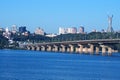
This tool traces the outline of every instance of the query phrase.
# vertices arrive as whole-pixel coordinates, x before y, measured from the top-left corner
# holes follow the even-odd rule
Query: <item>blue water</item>
[[[34,51],[16,50],[0,50],[0,80],[120,80],[120,55],[119,53],[113,54],[113,56],[104,56],[98,55],[100,56],[94,55],[88,55],[72,54],[60,53],[44,52]]]

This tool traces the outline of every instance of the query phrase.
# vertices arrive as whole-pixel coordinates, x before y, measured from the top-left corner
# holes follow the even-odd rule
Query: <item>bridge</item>
[[[74,52],[82,54],[82,53],[86,54],[90,53],[88,54],[99,54],[99,52],[102,52],[102,55],[112,55],[112,53],[117,52],[119,51],[117,50],[115,50],[114,45],[116,44],[120,44],[120,39],[100,39],[96,40],[84,40],[74,41],[70,41],[54,42],[49,42],[45,43],[47,42],[30,44],[29,43],[27,44],[23,44],[23,47],[28,50],[31,50],[44,51],[60,52],[70,52],[70,53]]]

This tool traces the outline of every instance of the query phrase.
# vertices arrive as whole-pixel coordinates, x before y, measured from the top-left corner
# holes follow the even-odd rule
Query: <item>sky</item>
[[[0,0],[0,27],[7,28],[5,27],[9,27],[9,28],[13,25],[17,25],[18,27],[22,26],[26,26],[28,31],[34,32],[36,28],[41,27],[45,32],[50,33],[58,33],[59,29],[59,27],[67,28],[70,27],[74,27],[79,28],[80,26],[84,26],[85,30],[85,32],[89,32],[95,29],[98,31],[102,31],[100,30],[105,29],[106,30],[108,26],[108,15],[113,15],[113,25],[112,25],[114,30],[120,30],[120,0]]]

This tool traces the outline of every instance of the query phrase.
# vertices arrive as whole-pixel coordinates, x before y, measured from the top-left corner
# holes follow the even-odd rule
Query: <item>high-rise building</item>
[[[44,30],[39,27],[37,29],[36,27],[35,34],[41,35],[44,35]]]
[[[66,34],[66,29],[61,27],[59,27],[59,34]]]
[[[11,30],[12,33],[16,33],[17,31],[17,26],[16,25],[12,25]]]
[[[77,28],[75,27],[69,27],[71,28],[67,28],[67,33],[72,33],[73,34],[77,33]]]
[[[26,26],[23,26],[19,27],[19,32],[22,33],[26,32],[27,30],[26,31]]]
[[[66,28],[66,33],[72,33],[72,29],[70,28]]]
[[[113,14],[112,16],[108,16],[108,25],[107,32],[114,32],[113,28],[112,27],[112,22]]]
[[[78,29],[78,33],[82,33],[83,35],[84,31],[84,27],[80,26],[79,31]]]
[[[59,34],[66,34],[70,33],[73,34],[77,33],[77,28],[75,27],[63,28],[60,27],[59,30]]]

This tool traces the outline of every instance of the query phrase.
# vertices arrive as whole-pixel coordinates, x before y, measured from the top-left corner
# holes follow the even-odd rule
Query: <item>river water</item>
[[[113,56],[104,56],[98,55],[100,56],[94,55],[75,54],[61,53],[43,52],[35,51],[17,50],[0,50],[0,80],[120,80],[120,54],[118,53],[113,54]]]

